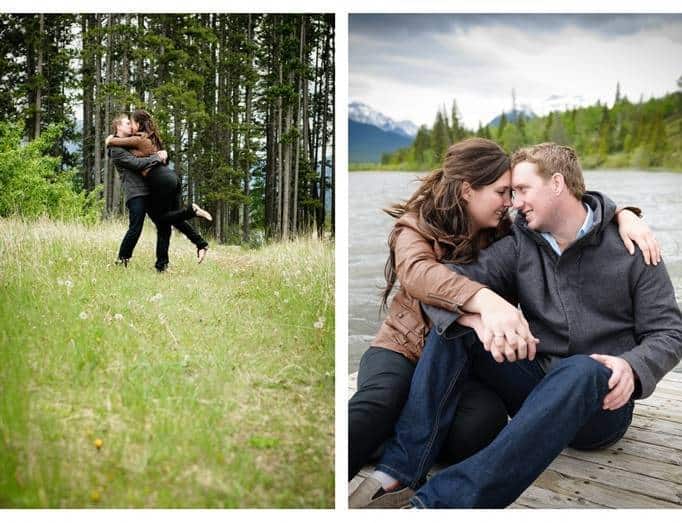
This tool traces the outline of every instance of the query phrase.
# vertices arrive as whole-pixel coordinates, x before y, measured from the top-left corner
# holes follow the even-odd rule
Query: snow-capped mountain
[[[527,120],[534,118],[537,116],[529,105],[522,105],[520,109],[517,109],[516,114],[512,111],[506,112],[504,113],[508,122],[515,122],[521,114]],[[501,115],[498,115],[488,123],[488,126],[493,127],[498,127],[501,119]]]
[[[396,133],[411,138],[415,138],[419,127],[410,121],[406,121],[396,122],[389,117],[375,110],[366,104],[356,101],[349,104],[349,120],[374,126],[385,131]]]

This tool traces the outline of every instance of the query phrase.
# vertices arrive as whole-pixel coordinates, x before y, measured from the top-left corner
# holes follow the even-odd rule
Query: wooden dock
[[[621,440],[607,449],[589,452],[566,449],[533,484],[521,496],[510,508],[682,508],[682,373],[670,372],[658,385],[654,394],[645,400],[637,401],[631,426]],[[349,483],[349,493],[355,489],[363,477],[371,471],[371,467],[366,467]],[[355,392],[357,372],[349,377],[349,397]],[[436,466],[430,473],[438,472]]]

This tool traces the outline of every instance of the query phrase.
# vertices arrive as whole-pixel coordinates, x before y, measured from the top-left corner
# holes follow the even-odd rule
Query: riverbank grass
[[[333,245],[308,239],[251,250],[212,244],[206,262],[197,266],[195,249],[184,237],[173,233],[170,272],[159,275],[153,270],[155,229],[148,222],[129,268],[112,264],[126,225],[117,222],[88,226],[41,221],[30,223],[4,218],[0,224],[0,507],[333,507],[334,494],[333,455],[334,441],[334,308]]]

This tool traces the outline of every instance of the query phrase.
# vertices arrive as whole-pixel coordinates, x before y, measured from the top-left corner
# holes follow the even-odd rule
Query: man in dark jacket
[[[149,200],[150,190],[141,172],[146,169],[165,162],[167,158],[167,153],[164,149],[149,157],[138,158],[131,154],[127,149],[119,147],[108,147],[108,153],[120,175],[126,203],[129,215],[129,226],[120,246],[117,263],[127,266],[141,234],[144,222],[145,214],[149,214]],[[168,249],[171,232],[171,225],[155,222],[157,230],[156,261],[155,267],[160,271],[164,271],[168,263]],[[112,127],[116,129],[115,135],[121,137],[131,136],[132,132],[131,123],[127,115],[121,113],[112,121]]]
[[[476,332],[482,334],[490,353],[467,332],[458,333],[472,338],[468,351],[448,351],[448,338],[459,335],[450,325],[458,318],[453,312],[424,306],[434,325],[414,374],[410,396],[397,425],[395,438],[389,443],[377,469],[397,479],[403,487],[389,493],[374,494],[365,506],[384,506],[413,494],[408,504],[417,508],[460,507],[498,508],[511,504],[542,472],[564,448],[593,449],[608,446],[622,437],[631,422],[635,399],[651,396],[658,381],[682,359],[682,320],[669,276],[663,264],[647,266],[639,252],[634,257],[626,253],[612,219],[616,211],[615,204],[597,193],[586,193],[580,165],[572,149],[554,144],[543,144],[517,152],[512,159],[514,206],[519,212],[511,233],[482,252],[476,263],[451,268],[505,296],[515,296],[538,342],[536,359],[526,358],[525,349],[512,332],[474,321]],[[467,460],[444,469],[414,493],[437,455],[443,438],[442,431],[454,414],[463,377],[471,371],[503,397],[512,420],[490,445]],[[461,308],[472,313],[482,313],[484,304],[476,295]]]

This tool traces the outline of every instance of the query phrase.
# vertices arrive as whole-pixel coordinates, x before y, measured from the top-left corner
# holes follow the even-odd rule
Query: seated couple
[[[149,215],[157,229],[156,260],[155,266],[158,272],[166,271],[169,263],[168,253],[172,226],[179,230],[196,246],[198,263],[202,262],[206,255],[208,247],[206,240],[186,221],[196,216],[212,221],[211,215],[194,203],[183,209],[182,204],[182,191],[181,184],[174,170],[167,166],[168,156],[161,141],[157,127],[150,114],[143,110],[135,110],[129,119],[127,114],[118,114],[112,122],[112,135],[108,136],[105,142],[108,149],[108,153],[120,175],[126,203],[129,214],[129,226],[120,246],[117,263],[124,266],[128,265],[143,228],[145,214]]]
[[[631,422],[635,400],[652,395],[658,381],[682,359],[682,317],[656,240],[631,210],[620,209],[602,193],[586,192],[579,161],[571,148],[549,143],[519,150],[510,159],[494,141],[472,138],[449,147],[442,168],[427,176],[409,200],[386,211],[397,220],[389,237],[390,255],[386,265],[385,303],[397,280],[401,283],[382,327],[360,363],[357,392],[349,402],[349,480],[384,445],[376,469],[350,496],[351,508],[501,508],[513,503],[566,447],[586,450],[602,448],[622,438]],[[449,465],[424,483],[427,472],[438,461]],[[512,205],[518,212],[512,225],[506,213]],[[635,253],[632,239],[642,248]]]

